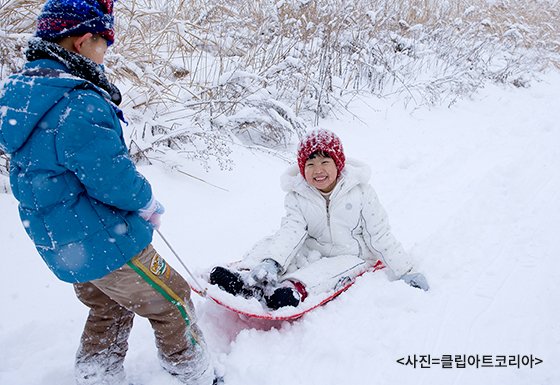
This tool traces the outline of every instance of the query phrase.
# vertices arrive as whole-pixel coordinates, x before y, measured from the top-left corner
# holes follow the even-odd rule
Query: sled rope
[[[160,231],[159,229],[156,229],[156,231],[162,239],[167,246],[172,252],[180,263],[185,269],[195,283],[199,288],[201,290],[197,293],[205,298],[207,295],[207,289],[202,287],[202,286],[199,281],[191,272],[180,257]]]
[[[200,181],[207,184],[211,186],[227,192],[229,192],[229,190],[213,184],[207,181],[197,177],[178,169],[177,171],[185,175]]]

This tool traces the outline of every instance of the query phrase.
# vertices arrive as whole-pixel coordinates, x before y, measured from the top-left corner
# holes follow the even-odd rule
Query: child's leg
[[[313,295],[331,291],[337,288],[338,285],[343,284],[345,280],[352,279],[363,272],[371,265],[363,259],[353,256],[345,255],[334,257],[324,257],[299,269],[292,273],[283,276],[281,280],[288,280],[294,282],[299,282],[303,284],[307,293]]]
[[[244,255],[242,259],[235,267],[238,270],[250,270],[262,262],[268,252],[271,245],[274,241],[274,236],[266,236],[258,242]],[[290,263],[285,267],[287,271],[294,271],[301,267],[300,265],[307,263],[307,255],[309,250],[305,244],[293,249],[294,255],[288,259],[290,259]]]
[[[267,236],[262,239],[255,244],[253,246],[244,256],[243,254],[242,260],[235,267],[240,270],[245,269],[252,269],[261,262],[269,246],[273,239],[273,236]]]
[[[150,244],[142,252],[121,268],[100,279],[92,281],[94,285],[119,304],[150,320],[155,333],[156,343],[161,364],[164,368],[183,382],[204,385],[213,383],[214,374],[209,361],[203,336],[197,325],[193,305],[190,299],[190,288],[187,282],[158,255]]]
[[[85,325],[76,359],[75,371],[78,384],[85,384],[110,383],[119,384],[124,383],[125,377],[123,364],[128,345],[127,341],[131,330],[134,314],[112,300],[91,283],[87,282],[73,285],[77,296],[90,310],[88,318]]]

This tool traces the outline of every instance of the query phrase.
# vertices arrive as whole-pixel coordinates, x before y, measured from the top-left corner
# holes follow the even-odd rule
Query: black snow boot
[[[297,307],[299,305],[301,296],[300,296],[299,292],[292,288],[288,287],[280,287],[274,291],[272,295],[265,297],[266,302],[267,306],[271,309],[276,310],[282,307],[289,306]]]
[[[223,290],[233,295],[237,295],[240,294],[245,295],[247,294],[244,286],[245,286],[239,274],[232,272],[224,267],[217,266],[211,271],[210,276],[210,283],[217,285]]]

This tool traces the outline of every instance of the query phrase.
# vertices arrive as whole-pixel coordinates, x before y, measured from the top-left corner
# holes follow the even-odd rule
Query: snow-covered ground
[[[412,110],[393,100],[365,98],[352,104],[349,111],[338,111],[337,120],[324,121],[322,126],[335,131],[342,139],[347,156],[364,160],[373,168],[372,183],[390,217],[393,229],[431,285],[429,293],[414,289],[399,281],[391,282],[383,271],[364,276],[341,297],[293,322],[277,322],[243,319],[198,296],[193,300],[218,372],[225,375],[225,385],[351,385],[358,384],[555,385],[560,383],[560,265],[560,74],[550,73],[527,89],[506,89],[489,85],[469,100],[462,100],[450,107]],[[212,170],[207,174],[192,162],[185,162],[182,169],[226,190],[219,189],[159,165],[139,167],[153,185],[157,197],[167,208],[161,231],[192,270],[239,259],[256,241],[276,230],[283,212],[283,193],[279,187],[279,176],[288,164],[280,157],[250,151],[240,146],[234,149],[234,171]],[[4,266],[0,287],[0,385],[73,385],[73,359],[88,310],[74,296],[72,286],[58,281],[41,260],[18,220],[16,200],[10,194],[0,194],[0,241]],[[125,366],[131,382],[137,385],[177,385],[158,365],[151,329],[147,320],[137,317]],[[181,272],[188,276],[158,236],[153,240],[160,253]],[[431,356],[431,368],[400,364],[419,356]],[[481,362],[461,368],[456,356]],[[482,367],[483,360],[497,366],[505,355],[505,367]],[[521,366],[510,360],[520,358]]]

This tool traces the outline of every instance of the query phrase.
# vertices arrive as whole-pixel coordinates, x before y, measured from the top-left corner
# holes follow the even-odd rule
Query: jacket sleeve
[[[288,266],[295,256],[303,244],[307,236],[307,224],[300,208],[296,193],[289,193],[285,199],[285,203],[286,215],[282,218],[281,227],[275,234],[265,254],[262,259],[272,259],[279,263],[282,268],[282,272],[285,272]]]
[[[152,193],[150,183],[137,171],[133,162],[130,158],[122,137],[122,129],[113,109],[102,97],[93,91],[87,90],[75,91],[78,97],[72,97],[60,121],[56,144],[59,161],[76,175],[90,196],[103,203],[127,211],[135,211],[143,207],[150,200]]]
[[[386,212],[380,203],[376,193],[371,185],[363,185],[363,193],[364,199],[362,213],[364,223],[363,230],[363,237],[368,248],[377,255],[381,255],[384,262],[394,273],[398,277],[405,273],[413,267],[413,262],[402,246],[400,242],[396,239],[391,230]]]

